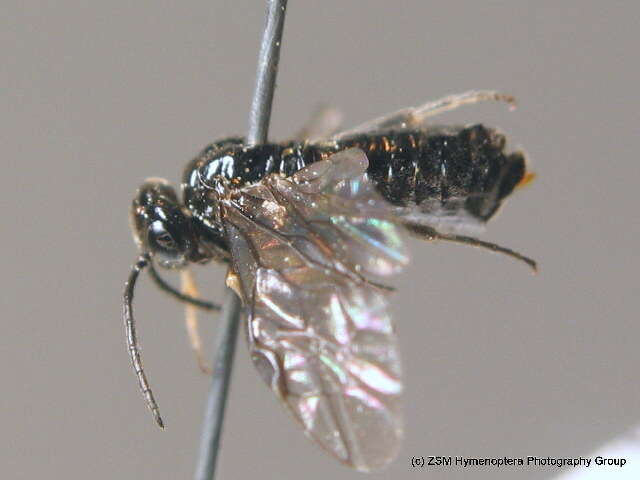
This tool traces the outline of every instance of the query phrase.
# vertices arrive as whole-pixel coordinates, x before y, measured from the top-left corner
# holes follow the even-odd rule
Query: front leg
[[[218,311],[221,309],[220,305],[203,300],[199,298],[199,292],[194,278],[190,270],[186,269],[181,271],[181,291],[177,290],[163,279],[155,268],[151,261],[149,264],[149,271],[153,280],[159,288],[185,304],[185,322],[191,346],[195,353],[198,366],[205,373],[210,373],[211,371],[204,358],[202,348],[202,344],[198,330],[198,325],[197,308],[212,311]]]
[[[198,366],[203,373],[208,374],[212,374],[212,368],[208,366],[207,362],[204,356],[201,339],[199,332],[199,323],[197,313],[197,308],[193,303],[185,302],[185,324],[192,349],[194,352]],[[199,293],[198,288],[192,273],[189,269],[184,269],[180,272],[182,289],[181,290],[183,294],[192,298],[199,298]]]

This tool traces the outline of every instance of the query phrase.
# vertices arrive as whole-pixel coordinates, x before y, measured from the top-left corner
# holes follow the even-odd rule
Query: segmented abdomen
[[[485,222],[496,212],[501,202],[525,176],[525,161],[522,152],[505,153],[505,136],[480,124],[466,127],[431,127],[425,130],[388,131],[360,134],[313,144],[298,142],[245,146],[242,138],[230,138],[208,146],[190,163],[185,172],[183,187],[186,204],[196,216],[206,217],[211,205],[209,192],[221,176],[239,186],[257,182],[269,174],[278,173],[289,176],[306,166],[341,150],[356,147],[365,151],[369,161],[368,174],[384,198],[394,205],[407,208],[402,215],[414,221],[432,223],[452,223],[469,216],[480,222]]]
[[[509,195],[525,174],[525,161],[522,152],[504,153],[506,140],[502,134],[481,125],[464,127],[433,127],[423,131],[382,132],[378,134],[362,134],[345,138],[331,144],[325,142],[317,147],[324,153],[354,147],[360,148],[366,152],[370,163],[368,171],[370,177],[384,197],[394,205],[405,207],[415,206],[418,211],[443,215],[454,215],[461,209],[482,221],[488,220],[498,208],[502,199]]]

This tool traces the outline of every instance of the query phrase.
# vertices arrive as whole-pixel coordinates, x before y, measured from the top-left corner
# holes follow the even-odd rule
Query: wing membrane
[[[400,364],[385,293],[367,281],[366,276],[394,274],[408,261],[397,228],[389,218],[391,207],[379,197],[365,177],[367,161],[361,150],[349,150],[307,167],[289,179],[273,176],[265,178],[260,184],[231,192],[223,203],[223,216],[232,255],[232,267],[248,314],[248,339],[253,361],[262,376],[303,427],[305,433],[340,460],[360,470],[378,469],[395,457],[402,431]]]

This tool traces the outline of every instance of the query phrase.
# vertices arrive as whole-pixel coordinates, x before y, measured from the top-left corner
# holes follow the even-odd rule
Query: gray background
[[[402,349],[406,379],[406,439],[398,460],[387,470],[369,478],[550,478],[558,469],[410,470],[411,455],[522,456],[571,456],[585,454],[640,421],[638,290],[638,123],[638,7],[636,2],[510,2],[336,1],[317,2],[290,1],[271,136],[282,139],[297,128],[320,101],[342,107],[349,125],[401,107],[475,88],[494,88],[517,95],[521,107],[513,114],[497,103],[468,107],[439,118],[440,122],[482,122],[504,128],[514,144],[529,152],[538,181],[514,195],[483,237],[526,252],[540,261],[541,273],[536,277],[512,260],[455,245],[428,245],[412,239],[413,263],[397,280],[393,308]],[[4,1],[0,21],[1,76],[2,322],[0,341],[0,469],[2,478],[182,479],[191,477],[208,379],[197,371],[182,326],[182,307],[154,290],[146,276],[139,287],[137,309],[147,368],[167,422],[167,431],[159,431],[142,403],[124,346],[120,301],[123,283],[136,253],[128,228],[127,210],[135,188],[147,176],[164,176],[176,183],[187,160],[209,141],[245,130],[264,9],[263,1],[22,2]],[[240,341],[220,465],[220,478],[356,478],[360,475],[331,460],[301,434],[257,376]],[[222,298],[223,269],[215,266],[197,269],[207,297]],[[207,347],[214,343],[216,320],[204,320]]]

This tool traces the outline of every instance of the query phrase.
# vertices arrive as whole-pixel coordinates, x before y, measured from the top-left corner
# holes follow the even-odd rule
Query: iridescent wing
[[[389,217],[391,209],[366,179],[367,158],[362,151],[353,149],[342,152],[307,167],[288,179],[271,174],[258,184],[240,189],[229,189],[221,200],[221,211],[232,256],[232,263],[228,280],[243,299],[248,319],[248,340],[252,358],[260,374],[303,427],[305,433],[344,463],[360,470],[372,470],[382,467],[396,456],[402,433],[400,363],[393,329],[387,307],[387,292],[367,280],[372,276],[382,276],[398,272],[408,261],[397,227]]]

